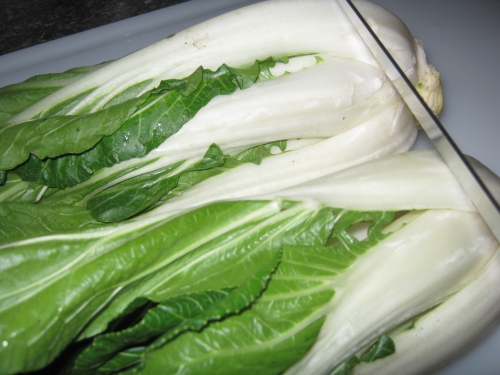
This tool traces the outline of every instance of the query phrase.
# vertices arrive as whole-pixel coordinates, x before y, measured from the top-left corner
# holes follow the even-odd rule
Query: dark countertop
[[[187,1],[187,0],[88,0],[81,1],[59,0],[0,0],[0,55],[2,55],[42,43],[121,20],[156,10]]]

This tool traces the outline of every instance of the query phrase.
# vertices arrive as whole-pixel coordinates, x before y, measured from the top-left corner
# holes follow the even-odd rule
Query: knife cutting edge
[[[338,2],[376,59],[406,103],[426,134],[451,170],[472,202],[495,236],[500,242],[500,205],[488,188],[485,182],[479,176],[467,158],[460,150],[448,133],[399,66],[351,0],[338,0]]]

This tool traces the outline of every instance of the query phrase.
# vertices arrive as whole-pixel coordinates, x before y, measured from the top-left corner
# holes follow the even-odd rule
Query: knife
[[[375,33],[351,0],[337,0],[349,19],[380,65],[394,85],[428,137],[465,191],[478,211],[497,239],[500,241],[500,205],[488,188],[485,182],[479,176],[467,158],[460,150],[443,126],[422,98]]]

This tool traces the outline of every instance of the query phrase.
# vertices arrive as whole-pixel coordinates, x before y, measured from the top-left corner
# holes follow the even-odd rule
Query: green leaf
[[[304,241],[326,241],[333,225],[331,213],[327,210],[318,210],[295,204],[260,222],[252,221],[245,225],[234,226],[237,222],[229,224],[226,232],[197,247],[181,258],[172,263],[169,267],[150,274],[135,283],[128,285],[86,329],[79,337],[81,339],[93,336],[105,330],[109,323],[121,315],[126,306],[138,297],[144,296],[154,301],[163,301],[177,295],[237,286],[269,260],[274,250],[280,249],[284,244],[300,244]],[[188,238],[177,241],[173,249],[180,247],[185,241],[196,242],[203,231],[193,229]],[[219,214],[212,218],[206,217],[205,220],[215,220]],[[235,209],[239,206],[234,204]],[[310,232],[309,236],[304,234]]]
[[[90,213],[97,221],[104,222],[116,222],[138,214],[153,205],[177,185],[178,175],[175,173],[177,165],[173,165],[126,180],[99,193],[89,200],[86,207]]]
[[[42,206],[38,204],[33,204],[29,202],[2,202],[0,205],[0,245],[8,244],[17,240],[27,239],[44,235],[51,233],[62,233],[73,230],[96,223],[89,213],[84,207],[78,206],[58,205],[51,207]]]
[[[294,324],[302,319],[306,319],[310,312],[305,312],[291,317],[289,324],[275,317],[267,318],[259,311],[255,309],[251,309],[240,315],[229,318],[222,322],[213,324],[198,334],[190,332],[184,334],[164,347],[147,353],[145,357],[145,367],[136,371],[127,371],[126,374],[136,373],[143,374],[175,373],[180,375],[189,374],[214,374],[223,375],[244,374],[267,375],[280,374],[305,354],[315,341],[323,322],[322,317],[297,332],[293,332]],[[323,302],[326,303],[329,295],[324,297]]]
[[[245,202],[222,202],[202,207],[179,216],[130,221],[119,224],[95,225],[68,233],[60,232],[49,236],[29,238],[0,246],[0,327],[8,338],[8,345],[0,347],[0,356],[9,360],[0,362],[0,372],[13,373],[31,371],[44,367],[72,342],[100,334],[108,328],[117,329],[113,321],[130,313],[131,307],[144,307],[145,298],[157,303],[184,295],[240,286],[261,269],[282,249],[281,262],[266,289],[252,307],[208,325],[200,332],[186,331],[157,349],[145,352],[145,371],[153,373],[161,367],[178,366],[181,360],[194,373],[209,373],[221,368],[229,374],[248,368],[254,373],[279,373],[299,359],[313,344],[323,321],[324,306],[330,303],[335,291],[333,280],[351,264],[365,248],[364,242],[376,243],[378,227],[387,217],[381,213],[363,213],[351,214],[341,211],[336,218],[330,209],[320,209],[305,203],[249,201]],[[373,229],[367,239],[353,244],[342,241],[330,246],[334,222],[348,232],[348,222],[354,225],[361,220],[372,222]],[[126,349],[107,364],[107,368],[137,361],[139,352]],[[138,346],[149,347],[150,341]]]
[[[155,94],[160,93],[164,91],[170,91],[175,89],[182,95],[187,97],[193,93],[200,85],[204,78],[204,71],[202,67],[199,67],[189,76],[184,79],[179,80],[179,79],[166,80],[162,81],[156,89],[154,89],[152,93]]]
[[[282,57],[275,58],[271,58],[261,61],[260,63],[260,67],[259,80],[264,80],[271,79],[274,77],[270,70],[270,68],[274,67],[276,63],[277,62],[288,63],[289,59],[288,55]]]
[[[236,69],[229,67],[227,67],[235,79],[237,84],[240,89],[245,89],[251,87],[255,82],[260,73],[261,69],[260,64],[256,62],[248,68]],[[274,66],[274,61],[272,63]]]
[[[215,144],[211,145],[201,161],[186,169],[176,170],[180,163],[137,176],[117,184],[95,195],[87,202],[87,207],[95,219],[102,222],[116,222],[138,214],[154,205],[161,200],[165,200],[178,194],[204,180],[247,162],[259,164],[263,158],[272,155],[270,150],[274,147],[278,147],[283,151],[286,146],[286,141],[271,143],[254,147],[240,153],[233,157],[223,155],[222,150]]]
[[[128,373],[153,374],[157,373],[196,374],[280,374],[304,355],[315,341],[323,322],[323,315],[318,312],[330,302],[336,291],[327,287],[329,278],[335,277],[338,271],[330,266],[328,247],[317,245],[316,241],[310,242],[313,236],[302,236],[296,239],[296,244],[301,246],[284,246],[282,260],[264,293],[251,307],[240,314],[231,316],[219,322],[214,322],[199,332],[186,332],[164,346],[152,351],[147,351],[144,357],[144,367]],[[311,224],[309,231],[315,226]]]
[[[394,212],[371,211],[371,212],[336,210],[337,221],[332,236],[339,245],[339,249],[348,256],[356,257],[363,254],[377,243],[387,236],[382,233],[381,229],[394,220]],[[361,223],[370,223],[367,229],[366,239],[362,241],[357,240],[354,236],[349,233],[348,229],[353,226]]]
[[[43,85],[38,84],[34,85],[21,83],[16,85],[8,86],[0,89],[0,124],[4,123],[25,109],[58,90],[65,85],[61,84]]]
[[[366,354],[362,356],[361,361],[366,362],[372,362],[378,359],[383,358],[395,353],[395,345],[393,340],[386,334],[382,334],[374,345],[370,349]]]
[[[149,208],[157,202],[166,194],[176,187],[180,173],[186,173],[182,170],[177,172],[177,165],[174,165],[137,176],[109,188],[91,198],[87,204],[87,208],[95,219],[102,222],[114,222],[122,220],[137,214]],[[187,170],[192,171],[197,171],[209,169],[223,164],[225,159],[219,147],[213,144],[207,151],[203,159]]]
[[[240,162],[251,162],[255,164],[260,164],[263,158],[268,157],[274,155],[270,152],[274,147],[278,147],[281,152],[285,151],[287,142],[285,141],[276,141],[278,142],[273,142],[262,145],[256,146],[249,149],[245,150],[234,156],[234,158]]]
[[[116,373],[125,371],[131,369],[133,369],[142,364],[146,347],[134,347],[120,352],[107,362],[102,365],[95,373],[100,374]]]
[[[191,253],[228,233],[240,232],[279,213],[281,208],[273,202],[233,202],[215,204],[197,209],[175,218],[158,218],[154,221],[130,222],[120,225],[100,225],[75,231],[13,242],[0,248],[0,329],[8,344],[0,347],[0,357],[9,359],[0,362],[0,373],[12,373],[32,371],[44,367],[66,348],[99,312],[110,304],[127,286],[160,272],[169,275],[177,269],[174,265],[190,256]],[[183,285],[188,287],[196,281],[195,274],[188,278],[184,277]],[[237,267],[232,263],[234,274],[244,274],[248,269]],[[261,251],[253,271],[269,253]],[[213,258],[222,254],[212,247]],[[252,254],[253,245],[249,243],[248,255]],[[243,267],[254,263],[250,257]],[[191,264],[185,262],[186,272]],[[181,289],[175,294],[182,294]]]
[[[164,142],[169,137],[175,133],[215,96],[231,94],[239,88],[246,88],[259,79],[259,73],[275,64],[275,60],[269,59],[262,62],[256,62],[250,67],[241,69],[229,68],[225,64],[215,71],[200,68],[188,77],[182,80],[168,80],[161,83],[157,89],[153,90],[147,101],[115,132],[110,136],[106,136],[91,149],[80,154],[71,154],[43,160],[32,155],[24,165],[17,167],[16,172],[25,180],[34,181],[47,186],[61,188],[72,186],[87,179],[95,172],[123,161],[144,156]]]
[[[118,370],[124,365],[120,359],[118,368],[113,368],[114,364],[113,358],[122,350],[140,346],[132,351],[138,356],[140,349],[145,350],[140,357],[144,356],[145,351],[149,351],[161,346],[183,332],[190,331],[199,331],[212,321],[218,321],[229,315],[240,312],[243,308],[247,307],[262,293],[278,263],[280,253],[276,252],[274,257],[255,274],[237,288],[200,292],[176,297],[162,302],[148,311],[140,323],[122,331],[109,333],[96,337],[91,346],[81,353],[75,363],[74,374],[94,373],[99,367],[99,373],[107,373]],[[143,343],[149,343],[148,347],[142,347]],[[103,364],[105,369],[100,368]]]
[[[7,170],[12,169],[29,159],[30,153],[40,159],[51,158],[70,153],[81,153],[91,148],[105,136],[113,134],[136,110],[148,98],[149,92],[137,98],[131,99],[119,105],[113,106],[97,112],[82,115],[56,116],[23,122],[4,125],[0,127],[0,169]]]
[[[23,202],[30,203],[38,201],[43,195],[46,191],[46,187],[38,184],[24,181],[18,176],[12,173],[9,173],[4,184],[0,184],[0,202],[8,201],[11,202]]]
[[[175,133],[215,96],[232,94],[238,87],[233,76],[224,64],[217,71],[203,70],[199,69],[184,80],[167,81],[161,84],[137,110],[134,114],[126,118],[118,130],[109,133],[93,148],[87,151],[81,150],[79,155],[67,155],[42,161],[42,157],[31,157],[27,163],[19,167],[16,171],[23,179],[37,182],[48,186],[62,188],[74,185],[89,178],[93,173],[105,167],[109,167],[122,161],[146,155]],[[61,169],[65,171],[61,177],[60,173]],[[4,169],[14,168],[11,166]]]
[[[279,141],[253,147],[247,150],[245,150],[234,156],[225,156],[224,161],[222,165],[214,165],[209,168],[206,168],[193,170],[189,169],[183,172],[178,179],[177,184],[169,193],[169,194],[162,197],[162,200],[166,200],[179,195],[185,190],[207,179],[220,174],[228,170],[236,167],[248,162],[256,164],[260,164],[263,158],[266,157],[271,156],[271,149],[276,146],[283,150],[286,148],[286,141]]]
[[[392,339],[386,334],[382,334],[378,339],[361,358],[355,355],[349,358],[343,365],[334,375],[350,375],[355,367],[362,362],[372,362],[378,359],[384,358],[396,352],[395,345]]]
[[[76,67],[70,69],[63,72],[55,73],[49,73],[36,75],[29,78],[23,82],[45,82],[66,80],[70,78],[78,77],[84,74],[94,71],[108,64],[110,62],[104,62],[93,65]]]
[[[90,66],[78,67],[59,73],[54,73],[42,74],[31,77],[23,82],[10,85],[0,88],[0,125],[36,103],[89,72],[96,70],[107,63],[103,63]],[[66,99],[62,102],[68,102]]]
[[[339,371],[335,372],[335,374],[333,375],[350,375],[355,366],[357,366],[360,362],[359,358],[357,356],[353,356],[347,360],[344,364]]]
[[[0,88],[0,124],[5,122],[27,108],[72,82],[76,78],[100,67],[100,65],[86,67],[76,68],[60,73],[53,73],[36,75],[20,83],[14,84]]]

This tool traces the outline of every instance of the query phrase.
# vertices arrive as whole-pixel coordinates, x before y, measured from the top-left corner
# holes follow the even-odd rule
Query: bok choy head
[[[52,76],[41,77],[2,89],[4,104],[0,104],[4,125],[1,130],[0,147],[2,179],[14,169],[24,179],[52,187],[63,188],[77,184],[103,169],[132,158],[144,156],[181,128],[190,118],[214,96],[229,94],[237,89],[246,88],[258,79],[268,79],[269,75],[259,73],[259,62],[285,60],[294,56],[321,54],[359,61],[374,66],[378,66],[336,2],[306,2],[298,0],[287,2],[277,0],[264,2],[219,17],[184,31],[124,58],[93,68],[85,68]],[[425,81],[426,91],[440,93],[439,78],[436,74],[428,74],[428,66],[420,44],[416,43],[404,25],[392,14],[373,4],[362,4],[372,16],[371,21],[383,25],[384,37],[398,55],[401,65],[414,82]],[[183,95],[196,91],[196,95],[172,109],[169,102],[172,90]],[[215,75],[221,79],[218,88],[207,93],[200,78]],[[32,89],[39,90],[45,83],[54,89],[46,91],[46,95],[30,95]],[[148,124],[141,134],[136,134],[136,128]],[[25,104],[14,109],[9,107],[12,102]],[[127,144],[120,152],[115,149],[121,144]],[[22,101],[22,97],[32,97],[32,101]],[[56,171],[69,170],[59,176]],[[276,17],[280,18],[280,23],[272,22]],[[158,105],[166,101],[166,106]]]
[[[484,268],[499,245],[476,212],[459,209],[425,209],[425,198],[420,209],[398,218],[394,211],[404,214],[408,207],[386,211],[328,208],[305,197],[301,200],[296,196],[292,199],[252,200],[213,203],[181,214],[145,215],[126,222],[10,242],[0,248],[3,268],[1,312],[3,351],[2,373],[12,373],[43,368],[78,341],[81,351],[68,365],[73,373],[114,372],[126,369],[153,374],[160,368],[184,368],[188,371],[221,371],[227,374],[250,369],[267,373],[328,373],[387,333],[443,301],[463,287]],[[371,162],[373,170],[380,162],[379,185],[386,184],[386,190],[393,186],[385,158]],[[430,185],[443,179],[424,164],[410,162]],[[405,164],[411,154],[395,159]],[[457,191],[456,207],[462,207],[460,195]],[[428,151],[415,153],[418,161]],[[165,326],[156,323],[165,318]],[[394,207],[400,204],[396,195]],[[196,300],[196,307],[187,307]]]

